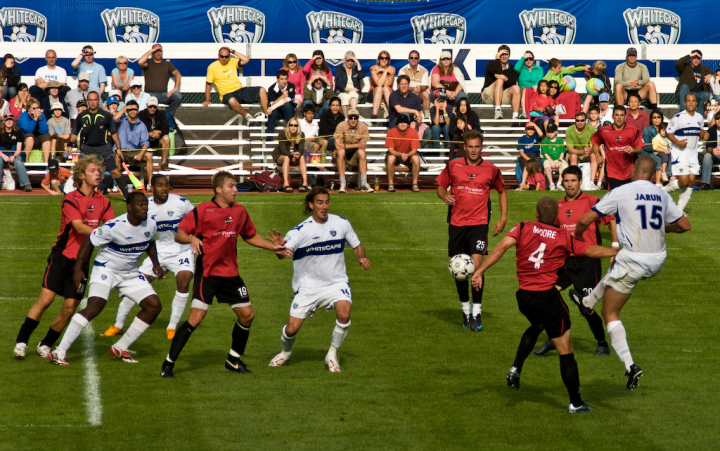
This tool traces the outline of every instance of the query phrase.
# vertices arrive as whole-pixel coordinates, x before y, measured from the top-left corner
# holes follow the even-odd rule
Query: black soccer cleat
[[[247,368],[245,364],[240,359],[236,357],[228,356],[225,363],[225,367],[227,371],[242,373],[252,374],[253,372]]]
[[[639,385],[639,379],[643,374],[642,370],[635,364],[632,364],[630,370],[630,371],[625,373],[626,377],[628,378],[627,385],[626,385],[628,389],[632,390]]]
[[[551,340],[547,340],[537,348],[534,352],[535,355],[540,356],[545,356],[551,351],[556,349],[556,347],[552,341]]]
[[[463,328],[467,329],[472,327],[471,326],[470,315],[463,314]]]
[[[595,353],[595,356],[600,357],[606,356],[610,355],[610,350],[609,346],[597,346]]]
[[[479,332],[481,331],[483,327],[480,314],[479,314],[474,317],[470,316],[470,327],[471,331],[475,332]]]
[[[174,367],[174,363],[172,362],[168,362],[166,359],[163,363],[161,370],[161,377],[166,378],[175,378],[174,372],[173,371]]]
[[[506,376],[507,385],[511,388],[519,390],[520,386],[520,374],[516,367],[511,367]]]
[[[592,315],[593,309],[589,308],[582,303],[583,297],[581,293],[573,289],[569,289],[569,295],[571,299],[578,307],[581,314],[586,318],[590,317]]]

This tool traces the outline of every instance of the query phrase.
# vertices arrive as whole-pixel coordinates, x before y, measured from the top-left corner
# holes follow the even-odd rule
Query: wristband
[[[618,248],[620,247],[619,242],[612,242],[612,248]]]

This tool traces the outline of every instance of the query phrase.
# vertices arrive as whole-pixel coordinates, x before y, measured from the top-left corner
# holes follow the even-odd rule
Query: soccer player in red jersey
[[[580,217],[592,209],[599,199],[582,191],[580,187],[582,183],[582,172],[578,166],[573,165],[568,167],[562,174],[566,194],[564,198],[558,201],[559,213],[555,224],[572,234]],[[556,283],[556,287],[561,291],[573,285],[575,290],[587,295],[592,291],[602,278],[600,258],[580,257],[572,255],[567,258],[564,270]],[[616,222],[614,216],[610,215],[601,218],[590,226],[583,235],[585,241],[591,245],[601,245],[600,224],[609,226],[613,248],[619,248],[616,230]],[[604,327],[600,315],[594,313],[587,318],[591,330],[598,343],[595,353],[596,357],[609,355],[610,349],[605,337]],[[556,348],[550,339],[533,352],[537,355],[544,355]]]
[[[38,325],[44,313],[54,300],[56,295],[64,296],[65,300],[60,312],[53,321],[45,337],[39,344],[36,351],[39,356],[45,358],[67,325],[84,295],[84,291],[79,292],[73,280],[73,275],[76,257],[81,244],[100,223],[108,221],[114,218],[113,208],[108,199],[96,191],[105,170],[102,161],[99,157],[91,155],[82,158],[73,166],[73,178],[78,188],[65,196],[62,203],[60,232],[48,258],[48,264],[43,279],[41,292],[37,301],[30,309],[17,337],[14,352],[15,358],[24,359],[30,336]],[[84,261],[82,269],[86,277],[88,273],[88,261]]]
[[[614,107],[613,115],[614,124],[601,127],[591,138],[592,148],[600,165],[604,160],[600,152],[600,146],[604,145],[607,162],[608,188],[610,190],[631,182],[631,178],[635,157],[642,152],[644,145],[642,138],[642,131],[630,126],[625,123],[626,111],[624,106],[620,105]]]
[[[581,398],[579,391],[579,376],[577,364],[574,358],[570,329],[571,325],[568,308],[556,287],[558,275],[570,255],[598,258],[607,258],[615,256],[618,249],[610,249],[576,240],[569,232],[555,225],[558,214],[558,203],[553,199],[545,197],[538,200],[536,212],[537,222],[521,222],[515,225],[476,271],[472,279],[473,287],[482,287],[484,273],[499,260],[510,247],[516,246],[517,272],[519,287],[516,296],[520,312],[532,323],[522,336],[515,360],[506,377],[508,386],[515,389],[520,389],[520,376],[524,361],[532,351],[540,333],[545,330],[560,354],[561,375],[570,397],[569,413],[589,413],[589,408]]]
[[[191,335],[204,319],[215,297],[219,302],[229,304],[238,318],[233,327],[231,349],[225,363],[226,370],[242,373],[252,373],[240,358],[244,353],[254,315],[246,285],[238,274],[237,247],[238,235],[249,245],[269,250],[284,257],[292,257],[292,252],[281,245],[268,242],[259,235],[245,208],[234,201],[237,193],[236,181],[233,175],[225,171],[220,171],[213,177],[212,185],[215,196],[209,201],[202,203],[184,217],[179,225],[175,240],[182,244],[189,244],[197,257],[190,315],[187,321],[179,327],[172,341],[169,353],[162,366],[161,377],[174,378],[174,364]],[[282,236],[274,230],[270,237]]]
[[[508,204],[506,192],[501,172],[495,165],[482,159],[483,137],[478,131],[470,130],[463,135],[465,146],[465,158],[451,160],[436,180],[438,185],[437,195],[448,205],[449,239],[448,249],[450,257],[460,254],[471,255],[476,268],[480,267],[483,257],[487,252],[489,225],[491,212],[490,189],[498,190],[501,214],[500,220],[493,227],[495,237],[504,229],[507,220]],[[472,289],[472,312],[468,294],[469,282],[454,280],[463,310],[463,327],[476,332],[482,330],[481,309],[483,291],[482,287]]]

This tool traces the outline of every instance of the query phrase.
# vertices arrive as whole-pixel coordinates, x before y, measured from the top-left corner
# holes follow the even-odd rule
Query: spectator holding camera
[[[276,121],[280,119],[287,121],[295,115],[296,102],[300,100],[296,95],[296,86],[288,82],[288,72],[281,68],[276,75],[277,81],[268,88],[268,101],[270,105],[267,111],[271,111],[267,121],[267,131],[274,134]]]
[[[512,105],[513,112],[512,119],[518,117],[518,112],[522,95],[518,83],[518,76],[515,71],[514,67],[509,64],[510,52],[509,46],[502,44],[499,48],[494,60],[487,63],[486,67],[484,83],[482,90],[482,100],[486,104],[495,106],[495,119],[502,119],[502,114],[501,105]]]
[[[423,107],[423,112],[428,114],[431,106],[429,72],[423,66],[419,65],[420,57],[419,52],[413,49],[408,56],[408,64],[402,67],[399,71],[400,74],[407,75],[410,80],[410,90],[420,97]]]
[[[390,65],[391,60],[389,52],[382,50],[377,57],[377,63],[370,68],[371,76],[371,82],[367,97],[367,101],[373,104],[371,117],[373,120],[377,118],[380,106],[384,99],[390,110],[389,115],[392,116],[392,109],[390,106],[390,96],[393,91],[392,88],[396,70],[393,66]]]
[[[432,124],[430,128],[432,136],[433,144],[434,149],[441,148],[440,137],[441,134],[446,141],[450,141],[451,136],[450,131],[450,117],[453,113],[453,108],[448,104],[446,95],[440,92],[438,96],[434,101],[434,103],[430,110],[430,117]]]
[[[463,74],[459,67],[454,66],[452,62],[452,54],[448,51],[443,51],[440,55],[439,61],[435,68],[433,68],[430,74],[431,78],[430,82],[433,90],[445,89],[449,105],[454,106],[458,100],[468,97],[464,90],[465,84],[465,79]]]
[[[357,109],[359,94],[362,89],[362,81],[366,76],[353,51],[346,51],[344,58],[344,63],[343,67],[336,70],[335,79],[335,92],[341,100],[341,104],[343,115],[347,118],[349,109]]]
[[[676,61],[675,65],[679,78],[678,85],[676,91],[677,101],[680,113],[685,110],[685,98],[688,93],[692,93],[696,95],[698,104],[697,111],[701,116],[704,116],[704,103],[709,101],[711,97],[710,86],[713,76],[712,71],[706,66],[701,64],[702,58],[702,52],[699,50],[693,50],[691,54],[682,57]]]
[[[107,80],[105,69],[102,65],[94,61],[94,56],[96,53],[91,45],[87,45],[82,48],[81,54],[71,63],[74,73],[79,74],[86,73],[89,77],[89,88],[94,88],[102,95],[105,91]]]
[[[45,163],[49,161],[50,153],[51,139],[49,133],[48,124],[40,106],[40,102],[36,99],[31,99],[28,103],[28,110],[21,114],[18,124],[20,130],[24,136],[24,145],[25,153],[29,158],[31,150],[38,149],[42,149]]]

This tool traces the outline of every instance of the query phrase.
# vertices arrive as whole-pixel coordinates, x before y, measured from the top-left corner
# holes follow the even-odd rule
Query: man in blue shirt
[[[90,76],[89,87],[97,89],[101,95],[104,93],[107,82],[107,78],[105,68],[98,63],[94,63],[94,56],[95,52],[90,44],[83,47],[82,52],[71,64],[72,67],[75,74],[82,73],[86,73]]]
[[[525,126],[525,136],[521,136],[518,140],[517,149],[520,153],[520,155],[517,159],[518,163],[518,167],[516,170],[516,177],[519,185],[523,184],[527,176],[525,169],[525,163],[532,158],[540,159],[540,148],[539,144],[542,133],[541,129],[533,122],[527,122]]]
[[[118,115],[122,115],[117,126],[120,143],[122,149],[122,157],[116,152],[117,166],[121,168],[121,157],[128,165],[137,164],[145,160],[148,181],[152,178],[153,170],[152,152],[148,152],[149,142],[149,136],[148,131],[144,123],[138,119],[139,105],[135,100],[129,100],[126,105],[122,109],[118,111]],[[150,189],[149,183],[147,188]]]

